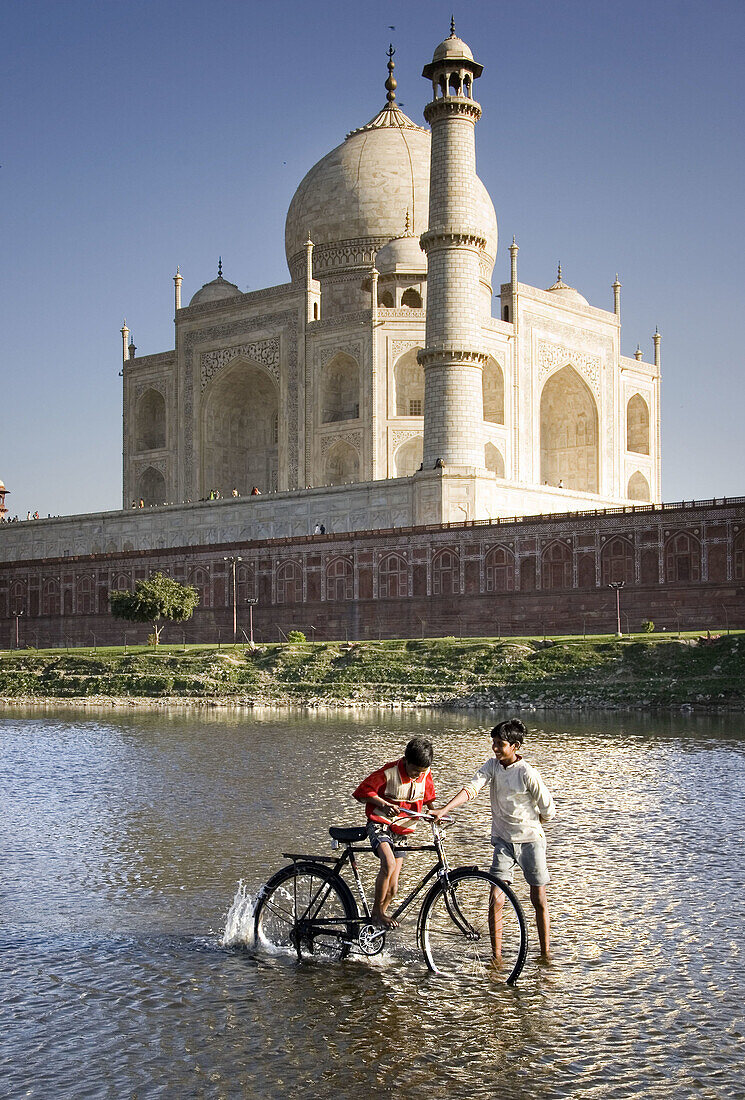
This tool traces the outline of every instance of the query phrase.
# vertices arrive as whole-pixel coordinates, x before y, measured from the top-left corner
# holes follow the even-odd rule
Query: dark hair
[[[510,719],[498,723],[491,731],[492,740],[496,738],[516,746],[521,746],[528,730],[520,719]]]
[[[431,766],[434,754],[432,742],[428,739],[421,737],[415,737],[409,741],[406,746],[404,756],[407,762],[416,767],[422,768]]]

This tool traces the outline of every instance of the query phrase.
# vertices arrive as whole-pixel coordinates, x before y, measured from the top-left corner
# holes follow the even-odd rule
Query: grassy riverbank
[[[329,642],[264,645],[254,649],[204,646],[121,649],[21,652],[0,656],[0,701],[82,700],[86,702],[139,701],[310,705],[517,706],[595,708],[716,707],[745,710],[745,634],[734,634],[710,640],[641,636],[630,639],[603,638],[521,639],[437,639],[349,643]]]

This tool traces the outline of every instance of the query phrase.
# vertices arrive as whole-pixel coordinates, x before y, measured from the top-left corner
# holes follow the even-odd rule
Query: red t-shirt
[[[418,779],[412,779],[407,773],[405,757],[386,764],[363,780],[354,792],[354,797],[360,800],[376,795],[398,802],[403,808],[421,812],[424,804],[436,800],[436,794],[430,769]],[[408,835],[414,833],[416,826],[415,820],[402,816],[391,819],[380,814],[372,804],[367,803],[365,808],[367,819],[389,825],[393,833],[400,835]]]

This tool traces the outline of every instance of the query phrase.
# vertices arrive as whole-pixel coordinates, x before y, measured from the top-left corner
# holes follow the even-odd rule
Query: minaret
[[[424,67],[423,76],[432,82],[434,99],[425,107],[424,115],[432,130],[428,229],[419,239],[428,261],[428,293],[425,348],[417,356],[425,374],[423,466],[428,470],[436,465],[484,467],[482,370],[489,356],[481,349],[480,332],[484,307],[480,284],[480,252],[486,245],[485,230],[477,224],[475,153],[475,124],[481,115],[481,107],[472,97],[473,81],[481,75],[483,67],[475,61],[469,47],[458,37],[451,22],[451,36],[436,48],[432,62]]]
[[[183,280],[180,272],[180,268],[178,265],[176,274],[173,278],[174,283],[175,301],[175,311],[178,312],[181,308],[181,289]]]

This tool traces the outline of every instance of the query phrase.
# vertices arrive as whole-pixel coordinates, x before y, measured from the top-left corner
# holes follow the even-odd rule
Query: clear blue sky
[[[221,253],[226,277],[248,290],[287,281],[283,222],[292,194],[308,168],[383,105],[387,43],[395,44],[399,102],[419,122],[429,93],[420,71],[450,27],[451,1],[359,3],[231,0],[2,0],[2,254],[0,298],[2,437],[0,468],[12,512],[71,513],[121,506],[121,323],[125,315],[141,355],[173,347],[173,274],[180,263],[186,299],[214,274]],[[486,68],[476,90],[485,112],[477,130],[478,171],[494,199],[501,233],[494,285],[509,278],[508,242],[518,236],[520,281],[549,287],[560,259],[565,279],[597,306],[611,308],[615,271],[622,280],[622,352],[632,356],[638,341],[649,360],[655,324],[663,335],[663,494],[666,501],[745,493],[743,317],[743,132],[745,5],[741,0],[576,0],[466,3],[456,7],[457,30]]]

